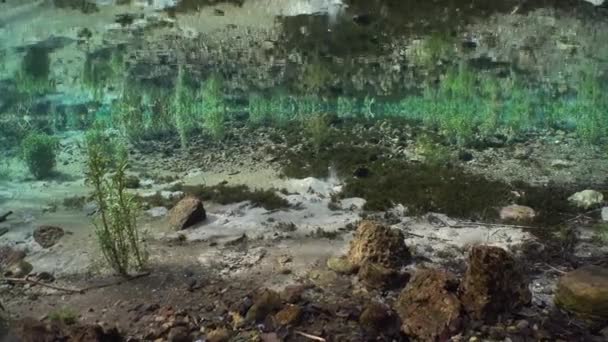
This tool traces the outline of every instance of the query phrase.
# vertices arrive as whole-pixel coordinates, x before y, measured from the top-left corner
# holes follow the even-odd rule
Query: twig
[[[541,229],[541,228],[545,229],[547,228],[530,226],[518,225],[513,225],[497,223],[490,223],[476,222],[465,221],[461,221],[458,223],[464,225],[459,227],[475,226],[483,226],[501,228],[505,229],[508,228],[531,229]],[[458,228],[459,226],[460,225],[450,225],[450,227],[454,228]]]
[[[118,280],[117,281],[104,284],[90,286],[85,288],[82,290],[83,292],[95,289],[98,289],[112,286],[119,285],[123,283],[150,275],[150,272],[144,272]]]
[[[551,264],[545,263],[546,267],[547,266],[553,270],[560,273],[561,274],[566,274],[567,272],[560,270],[555,267],[550,265]]]
[[[16,278],[6,277],[0,278],[0,280],[4,280],[10,282],[36,285],[56,290],[65,292],[83,294],[88,291],[107,287],[121,284],[125,282],[140,278],[146,276],[150,274],[150,272],[146,272],[138,274],[117,281],[104,284],[91,286],[81,289],[73,289],[62,287],[55,286],[43,283],[42,282],[30,279],[26,276],[25,278]]]
[[[309,334],[299,331],[295,331],[294,330],[295,334],[308,338],[312,340],[323,342],[326,342],[326,338],[325,340],[324,338]]]
[[[85,290],[77,289],[73,289],[55,286],[47,284],[34,280],[30,279],[29,280],[27,276],[24,278],[19,278],[3,277],[2,280],[5,280],[11,282],[29,284],[36,285],[56,290],[61,291],[73,293],[78,293],[82,294]]]
[[[602,208],[595,208],[597,209],[590,210],[580,214],[576,216],[565,221],[566,222],[570,222],[574,221],[591,213],[596,212],[602,210]]]

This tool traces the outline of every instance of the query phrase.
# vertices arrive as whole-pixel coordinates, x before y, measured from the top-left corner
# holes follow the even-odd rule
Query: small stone
[[[172,328],[171,328],[167,336],[167,338],[168,342],[191,342],[192,340],[191,335],[190,337],[189,330],[184,326],[177,326]]]
[[[580,208],[587,209],[603,203],[604,199],[603,194],[597,191],[593,190],[583,190],[572,195],[568,199],[572,204]]]
[[[559,306],[567,310],[586,318],[597,319],[608,319],[608,269],[598,266],[591,265],[581,267],[562,276],[558,283],[555,298],[555,303]]]
[[[293,325],[297,324],[301,317],[302,310],[299,306],[289,304],[275,315],[276,322],[280,325],[284,326]]]
[[[33,268],[33,266],[29,263],[24,260],[20,260],[9,267],[5,273],[5,275],[16,278],[22,278],[32,272]]]
[[[287,303],[295,303],[301,300],[302,295],[307,289],[308,288],[304,285],[289,285],[284,288],[280,295],[281,299]]]
[[[168,209],[164,207],[155,207],[148,209],[146,212],[147,215],[153,218],[163,217],[167,215],[168,213]]]
[[[332,257],[328,259],[327,264],[328,268],[338,273],[345,274],[352,274],[357,271],[357,266],[353,264],[345,257]]]
[[[218,328],[209,332],[206,336],[206,340],[209,342],[228,342],[230,339],[230,332],[225,328]]]
[[[396,326],[398,327],[396,316],[390,308],[380,303],[372,302],[365,307],[359,318],[360,325],[366,330],[372,332],[382,332],[390,330]]]
[[[526,206],[514,204],[504,207],[500,210],[500,219],[507,221],[528,222],[533,220],[536,215],[535,211],[531,208]]]
[[[282,303],[280,296],[278,293],[269,289],[264,289],[259,293],[255,295],[254,299],[254,303],[248,311],[245,319],[249,322],[253,321],[257,322],[265,319],[267,315],[277,310],[281,307]]]
[[[603,207],[601,211],[601,217],[602,221],[607,222],[608,222],[608,207]]]
[[[397,288],[406,283],[409,277],[407,274],[398,272],[399,270],[388,268],[382,265],[370,262],[366,262],[361,267],[358,273],[359,280],[368,288],[375,289],[382,289]]]

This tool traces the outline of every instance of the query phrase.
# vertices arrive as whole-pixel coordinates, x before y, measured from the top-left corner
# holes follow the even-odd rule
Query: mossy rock
[[[600,319],[604,320],[608,319],[608,268],[590,265],[579,268],[564,275],[559,281],[555,297],[555,304],[566,310],[588,319]]]
[[[346,257],[342,256],[340,257],[332,257],[328,259],[327,264],[328,268],[338,273],[343,274],[352,274],[356,272],[358,268],[355,264],[351,263]]]

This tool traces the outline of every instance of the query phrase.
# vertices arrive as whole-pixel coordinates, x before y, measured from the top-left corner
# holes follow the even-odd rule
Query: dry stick
[[[48,288],[60,291],[68,292],[73,293],[78,293],[82,294],[85,290],[67,288],[50,285],[34,280],[28,279],[27,277],[23,278],[19,278],[3,277],[2,280],[5,280],[11,282],[28,284],[37,285]]]
[[[140,278],[146,276],[150,274],[150,272],[145,272],[126,278],[122,279],[118,281],[109,283],[91,286],[81,289],[73,289],[61,287],[50,285],[37,281],[27,278],[29,277],[21,278],[17,278],[3,277],[2,279],[10,282],[21,283],[36,285],[56,290],[65,292],[83,294],[87,291],[95,289],[98,289],[121,284],[128,281]]]
[[[326,342],[326,339],[316,336],[299,331],[295,331],[296,334],[310,339],[322,342]]]
[[[98,289],[107,287],[112,286],[119,285],[123,283],[150,275],[150,272],[145,272],[124,278],[117,281],[104,284],[90,286],[83,289],[82,290],[83,292],[95,289]]]

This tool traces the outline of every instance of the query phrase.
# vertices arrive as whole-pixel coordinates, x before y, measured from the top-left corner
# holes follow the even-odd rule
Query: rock
[[[373,302],[365,306],[365,307],[359,318],[360,325],[367,331],[374,333],[391,331],[392,330],[398,330],[398,321],[396,316],[392,310],[387,306],[383,304],[375,302]]]
[[[473,319],[491,321],[495,320],[500,314],[509,312],[530,302],[531,298],[531,293],[528,287],[528,283],[522,272],[511,255],[502,248],[490,246],[474,246],[469,254],[468,267],[459,289],[461,303],[465,310]]]
[[[608,268],[590,265],[581,267],[562,276],[558,283],[555,298],[555,303],[560,307],[584,317],[589,318],[608,319]]]
[[[190,196],[181,200],[177,204],[169,213],[169,225],[176,230],[182,230],[200,222],[206,219],[206,213],[202,203],[197,197]]]
[[[59,227],[54,226],[42,225],[35,230],[33,234],[34,239],[38,244],[44,248],[49,248],[55,245],[65,234],[63,229]]]
[[[335,271],[325,270],[318,270],[312,269],[308,274],[308,278],[317,286],[322,288],[326,287],[330,287],[335,284],[338,280],[338,276]]]
[[[607,222],[608,222],[608,207],[603,207],[601,211],[601,217],[602,221]]]
[[[275,315],[275,319],[278,324],[282,326],[294,325],[297,324],[301,317],[302,310],[299,306],[290,304],[284,308]]]
[[[380,264],[370,262],[366,262],[360,268],[358,275],[360,280],[367,288],[376,289],[387,289],[400,287],[405,283],[406,283],[409,277],[407,273],[402,273],[398,270],[385,267]]]
[[[597,191],[593,190],[583,190],[572,195],[568,199],[572,204],[580,208],[587,209],[603,203],[604,199],[603,194]]]
[[[68,338],[69,341],[80,342],[117,342],[125,340],[120,333],[117,328],[113,328],[105,330],[102,326],[98,325],[88,325],[84,326],[79,326],[72,329],[70,338]]]
[[[9,246],[2,246],[0,249],[0,270],[4,270],[13,265],[21,261],[26,257],[26,253],[21,250],[16,250]]]
[[[230,332],[225,328],[217,328],[207,333],[206,337],[206,341],[209,342],[228,342],[230,339]]]
[[[254,296],[254,303],[248,311],[246,316],[246,320],[250,322],[254,321],[256,322],[264,320],[268,315],[277,310],[281,308],[282,304],[280,296],[277,292],[268,289],[264,289]]]
[[[125,187],[128,189],[136,189],[140,187],[140,180],[137,176],[133,175],[128,175],[125,180]]]
[[[404,236],[401,231],[384,226],[371,221],[363,221],[360,224],[350,245],[350,249],[348,253],[348,260],[354,265],[361,265],[366,262],[370,262],[381,265],[387,268],[399,268],[407,264],[411,259],[411,255],[404,241]]]
[[[22,278],[29,274],[33,270],[33,266],[29,263],[24,260],[22,260],[18,262],[13,264],[8,267],[4,274],[7,276],[17,278]]]
[[[338,273],[345,274],[352,274],[356,272],[358,267],[354,265],[345,257],[330,257],[327,262],[327,267],[332,270]]]
[[[167,341],[170,342],[190,342],[193,340],[189,333],[189,329],[187,327],[183,326],[177,326],[173,328],[172,327],[167,336]]]
[[[400,294],[396,304],[396,310],[402,321],[401,330],[415,340],[428,341],[447,341],[449,337],[456,334],[460,328],[461,322],[461,304],[456,294],[457,286],[457,281],[452,274],[438,269],[423,269],[416,272],[409,284]]]
[[[574,166],[574,164],[573,162],[559,159],[555,160],[554,159],[551,163],[551,166],[555,168],[560,169],[566,168]]]
[[[536,214],[532,208],[525,206],[513,204],[502,208],[500,211],[500,216],[501,220],[509,221],[526,222],[530,222],[535,218]]]
[[[154,207],[147,210],[146,213],[149,216],[153,218],[157,218],[166,216],[168,213],[169,212],[167,208],[160,206],[162,207]]]
[[[308,288],[307,286],[303,285],[289,285],[284,288],[280,295],[281,298],[284,302],[289,303],[295,303],[301,300],[302,295]]]

